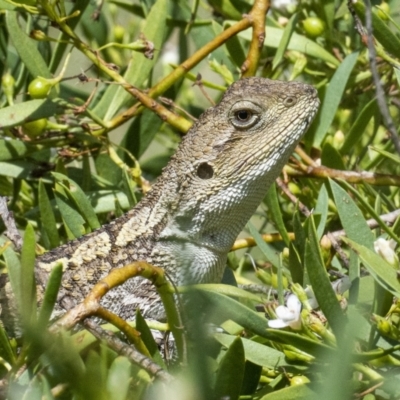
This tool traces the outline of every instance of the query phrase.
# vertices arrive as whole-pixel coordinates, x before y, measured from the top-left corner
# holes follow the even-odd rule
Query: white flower
[[[391,265],[396,268],[400,267],[399,266],[399,260],[395,252],[394,253],[394,249],[396,246],[396,242],[393,240],[387,240],[382,238],[378,238],[374,243],[374,248],[376,253],[378,254],[384,259]]]
[[[268,321],[269,328],[282,328],[289,327],[295,330],[301,330],[301,320],[300,316],[301,308],[301,302],[295,294],[291,294],[288,298],[285,306],[278,306],[275,311],[278,319]]]

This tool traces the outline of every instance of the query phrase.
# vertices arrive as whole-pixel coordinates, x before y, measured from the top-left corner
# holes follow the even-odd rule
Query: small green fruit
[[[29,137],[29,138],[33,139],[39,136],[45,131],[47,124],[47,119],[43,118],[41,119],[36,120],[23,124],[22,127],[23,133]]]
[[[46,98],[50,91],[53,85],[47,79],[40,77],[38,77],[31,81],[28,87],[28,92],[30,96],[34,99],[41,99]]]
[[[315,38],[323,34],[325,30],[325,25],[324,21],[319,18],[315,17],[307,17],[303,22],[303,26],[306,34],[310,37]]]
[[[380,19],[385,20],[385,21],[389,19],[388,15],[390,15],[390,7],[388,3],[386,2],[382,2],[377,8],[377,12],[376,12]]]
[[[310,381],[306,376],[302,375],[298,375],[293,377],[290,379],[290,386],[294,386],[301,385],[307,383],[311,382]]]

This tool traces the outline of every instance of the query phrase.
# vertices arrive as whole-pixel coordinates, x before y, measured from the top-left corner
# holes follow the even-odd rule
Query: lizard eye
[[[229,120],[232,125],[236,128],[240,130],[247,130],[251,128],[256,125],[260,120],[263,112],[263,108],[249,100],[240,100],[232,106],[229,112]]]
[[[235,117],[241,122],[246,122],[251,118],[252,114],[250,111],[246,110],[240,110],[235,113]]]
[[[246,109],[239,109],[233,113],[233,115],[231,119],[232,124],[237,128],[242,129],[247,129],[253,126],[257,123],[259,119],[259,115],[250,110]]]

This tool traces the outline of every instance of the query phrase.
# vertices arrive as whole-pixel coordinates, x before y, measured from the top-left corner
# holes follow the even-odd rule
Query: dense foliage
[[[353,399],[395,399],[400,397],[400,291],[398,258],[393,248],[400,243],[399,151],[398,126],[400,101],[400,3],[395,0],[388,2],[316,0],[273,3],[265,20],[269,0],[134,0],[75,1],[55,0],[0,0],[0,195],[9,198],[7,204],[24,239],[21,250],[4,235],[0,236],[0,287],[8,273],[22,321],[18,330],[0,329],[0,366],[2,397],[13,399],[291,399]],[[230,254],[229,263],[239,285],[205,285],[193,291],[193,317],[186,327],[169,321],[179,346],[186,348],[169,364],[162,359],[148,327],[165,331],[167,324],[146,323],[140,315],[127,327],[106,325],[115,335],[98,340],[85,329],[49,333],[47,328],[61,276],[60,267],[53,271],[42,305],[37,310],[33,276],[34,256],[94,230],[134,206],[161,171],[194,118],[219,98],[227,86],[244,75],[308,82],[317,88],[322,102],[320,112],[296,153],[250,223]],[[10,229],[2,208],[1,232]],[[167,306],[173,308],[173,297],[166,297]]]

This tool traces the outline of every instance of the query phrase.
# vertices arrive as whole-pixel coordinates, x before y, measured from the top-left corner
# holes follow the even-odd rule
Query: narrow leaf
[[[63,220],[69,239],[71,234],[73,239],[82,236],[84,229],[83,224],[86,222],[71,203],[64,189],[61,185],[57,184],[54,192],[57,204]]]
[[[321,397],[307,384],[297,385],[284,388],[280,390],[275,391],[262,397],[260,400],[311,400],[316,399]]]
[[[151,356],[156,363],[162,367],[166,369],[165,363],[161,355],[157,345],[151,332],[145,320],[138,309],[136,313],[136,328],[141,334],[141,339],[146,347]]]
[[[20,310],[24,323],[32,322],[36,317],[36,290],[34,274],[35,260],[35,233],[32,225],[28,223],[25,232],[23,245],[21,253],[21,264],[20,287],[21,287]]]
[[[39,189],[38,193],[39,199],[40,219],[41,219],[42,226],[47,235],[51,248],[55,248],[60,244],[60,240],[56,224],[56,221],[53,210],[44,185],[43,180],[39,180]]]
[[[277,192],[275,183],[273,183],[267,193],[267,196],[265,197],[265,201],[270,211],[271,217],[273,220],[286,245],[289,246],[290,240],[283,219],[281,210],[279,204]]]
[[[127,358],[123,357],[117,357],[113,362],[108,372],[107,385],[107,391],[109,395],[107,398],[110,400],[126,400],[130,384],[130,378],[131,364]]]
[[[321,218],[318,225],[317,232],[318,239],[322,239],[321,238],[324,232],[326,223],[327,222],[328,214],[329,197],[325,185],[322,185],[318,195],[317,203],[314,212],[316,213],[314,214],[319,214]]]
[[[51,117],[55,114],[61,114],[65,112],[65,108],[58,104],[56,100],[44,99],[35,99],[16,104],[0,109],[0,119],[2,128],[17,126],[29,121],[33,121],[38,119]]]
[[[36,46],[36,42],[32,39],[23,31],[19,25],[17,17],[19,13],[7,11],[6,14],[6,20],[7,30],[16,49],[22,61],[33,77],[41,76],[45,78],[51,78],[51,74],[44,60]]]
[[[389,290],[395,297],[400,297],[400,283],[398,279],[397,271],[380,256],[370,249],[348,238],[342,238],[358,255],[364,265],[379,284],[387,290]]]
[[[359,140],[363,137],[363,133],[372,117],[373,117],[378,109],[376,99],[373,99],[369,102],[368,102],[359,114],[357,118],[346,135],[345,140],[340,150],[341,154],[347,154],[352,150]]]
[[[58,180],[59,184],[63,186],[65,192],[79,210],[82,216],[93,230],[97,229],[101,226],[91,204],[86,195],[82,190],[77,183],[72,180],[64,175],[54,172],[51,174]],[[65,186],[61,181],[66,181],[69,183],[69,187]]]
[[[276,67],[281,61],[285,52],[286,51],[295,27],[297,26],[299,13],[294,13],[289,20],[287,24],[284,29],[282,37],[273,60],[272,68],[274,71]]]
[[[337,183],[332,180],[329,180],[336,205],[342,225],[346,233],[347,237],[373,250],[374,237],[365,220],[360,210],[349,195]]]
[[[319,147],[332,123],[341,100],[350,75],[356,63],[359,52],[355,52],[346,57],[337,69],[330,82],[325,94],[319,114],[316,121],[313,125],[317,127],[314,136],[314,146]]]
[[[61,262],[53,267],[48,279],[42,303],[39,313],[38,320],[38,324],[40,328],[45,328],[49,321],[56,302],[59,289],[61,282],[63,271]]]
[[[261,236],[257,230],[251,222],[248,222],[248,227],[251,235],[255,240],[257,245],[260,249],[269,262],[270,262],[277,268],[279,268],[279,256],[278,251],[274,249],[271,245],[265,243]]]
[[[215,387],[215,399],[229,398],[231,400],[238,400],[240,395],[240,388],[241,390],[244,375],[245,361],[243,344],[240,337],[238,337],[232,342],[220,363],[217,373]]]
[[[334,57],[331,53],[313,41],[300,34],[293,33],[286,49],[298,51],[312,57],[316,58],[334,65],[335,66],[339,66],[340,64],[339,60]],[[265,39],[264,44],[265,47],[277,48],[282,40],[284,29],[268,26],[268,34]],[[250,41],[252,38],[252,34],[249,29],[238,34],[238,36]]]
[[[307,270],[309,279],[318,303],[334,332],[339,337],[341,333],[345,322],[345,317],[341,309],[327,274],[323,261],[320,249],[319,243],[312,215],[308,222],[308,238],[306,242],[305,259],[305,263]]]
[[[269,368],[281,367],[287,365],[284,353],[271,347],[256,342],[245,338],[241,338],[244,347],[245,353],[245,358],[250,361],[257,365]],[[221,333],[215,333],[214,336],[217,341],[226,347],[230,346],[236,338],[236,336],[229,335]]]

